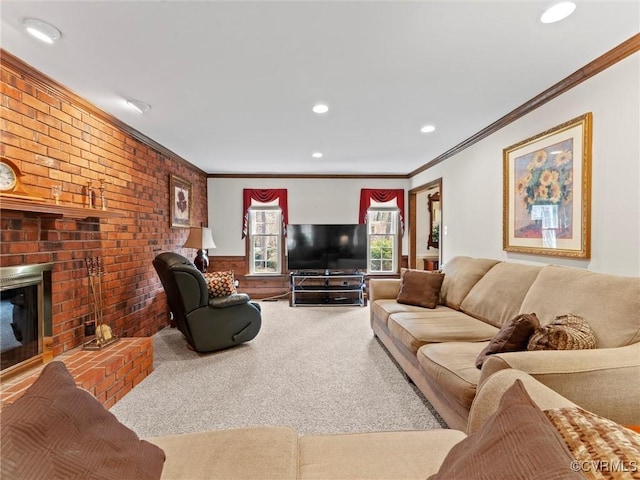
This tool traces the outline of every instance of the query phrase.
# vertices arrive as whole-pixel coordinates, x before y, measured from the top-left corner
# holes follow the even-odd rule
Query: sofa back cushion
[[[462,302],[461,309],[466,313],[499,328],[516,316],[529,289],[537,277],[542,268],[541,266],[533,266],[514,263],[500,262],[493,266],[471,289]]]
[[[572,268],[556,266],[544,266],[540,272],[524,299],[519,313],[535,312],[542,326],[551,323],[558,315],[570,314],[581,316],[589,324],[595,335],[598,348],[612,348],[640,342],[640,278],[616,276]]]
[[[499,263],[498,260],[479,258],[474,258],[463,256],[451,258],[443,267],[442,271],[445,275],[440,294],[440,303],[454,309],[459,310],[461,304],[471,289],[495,264]]]

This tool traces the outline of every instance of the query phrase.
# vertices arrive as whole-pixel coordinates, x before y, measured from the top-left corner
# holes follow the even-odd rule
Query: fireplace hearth
[[[52,323],[51,290],[52,263],[43,263],[30,265],[7,267],[0,267],[0,378],[5,378],[52,359]]]

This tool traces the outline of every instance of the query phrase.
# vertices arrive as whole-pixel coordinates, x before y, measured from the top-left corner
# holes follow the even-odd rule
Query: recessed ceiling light
[[[431,125],[426,125],[422,127],[420,131],[423,133],[430,133],[434,131],[435,131],[435,126]]]
[[[319,114],[323,114],[328,112],[329,108],[326,104],[315,104],[312,109],[314,113]]]
[[[61,37],[61,32],[54,26],[44,21],[32,18],[27,18],[23,20],[23,25],[29,34],[45,43],[52,44]]]
[[[315,158],[322,158],[323,156],[324,155],[320,152],[314,152],[313,154],[312,152],[312,157]]]
[[[576,8],[575,3],[567,1],[558,3],[550,7],[541,15],[540,20],[543,23],[548,24],[557,22],[562,20],[566,18],[573,13]]]
[[[144,102],[136,100],[127,100],[126,102],[129,107],[142,114],[147,112],[151,109],[150,105]]]

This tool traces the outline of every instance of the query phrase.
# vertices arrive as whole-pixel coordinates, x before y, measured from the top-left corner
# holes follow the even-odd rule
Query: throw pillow
[[[397,302],[400,303],[424,307],[432,309],[436,307],[439,301],[440,290],[444,279],[444,274],[426,271],[406,269],[401,272],[401,287],[397,297]]]
[[[0,428],[1,454],[0,478],[25,478],[36,479],[67,478],[120,479],[160,479],[165,457],[164,452],[158,447],[148,442],[140,440],[135,433],[123,425],[88,392],[77,387],[74,380],[62,362],[55,361],[46,365],[38,378],[18,400],[2,409]]]
[[[498,353],[527,350],[529,338],[540,325],[538,318],[533,314],[522,314],[505,323],[479,355],[476,360],[476,368],[481,369],[482,365],[488,356]]]
[[[218,272],[205,273],[203,274],[207,283],[209,297],[219,297],[226,296],[237,293],[235,283],[234,271],[222,271]]]
[[[551,409],[544,412],[566,443],[576,460],[577,469],[581,471],[589,478],[638,478],[640,471],[640,434],[622,426],[610,420],[578,407],[565,407],[567,408]]]
[[[545,480],[584,479],[582,475],[571,470],[571,466],[574,459],[560,436],[545,415],[530,398],[521,381],[517,380],[502,396],[496,412],[490,416],[481,428],[454,446],[447,455],[437,474],[431,476],[428,480],[459,479],[494,479]]]
[[[563,350],[596,349],[596,341],[594,333],[586,321],[581,317],[570,314],[559,316],[551,323],[537,328],[535,332],[531,335],[527,348],[529,350]]]

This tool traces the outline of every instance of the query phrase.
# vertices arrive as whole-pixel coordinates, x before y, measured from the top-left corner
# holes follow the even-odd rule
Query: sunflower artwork
[[[590,112],[503,149],[503,249],[509,252],[582,258],[590,258],[591,143],[592,114]]]
[[[516,158],[514,162],[515,172],[515,238],[543,238],[549,235],[548,241],[560,239],[571,239],[573,234],[573,138],[565,140]]]

